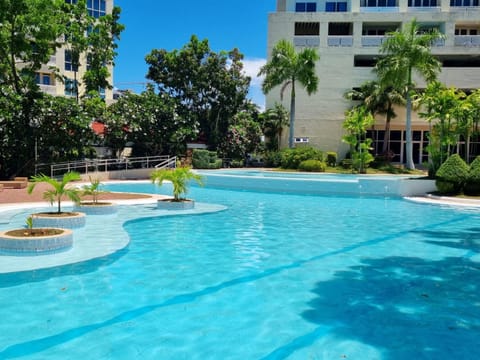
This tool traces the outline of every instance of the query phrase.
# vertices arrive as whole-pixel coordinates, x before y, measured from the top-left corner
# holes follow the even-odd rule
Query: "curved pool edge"
[[[91,221],[83,228],[74,230],[74,238],[73,247],[66,251],[39,256],[28,256],[0,255],[0,274],[38,270],[73,264],[87,261],[108,256],[126,248],[130,242],[130,237],[124,229],[124,224],[129,221],[133,221],[149,217],[177,216],[196,215],[225,211],[227,207],[215,204],[197,203],[195,209],[174,211],[157,209],[153,201],[146,201],[142,203],[135,201],[131,204],[125,203],[119,206],[119,210],[117,214],[106,216],[95,216],[95,221]],[[31,208],[22,205],[18,207],[19,211]],[[15,210],[12,206],[0,210],[8,211]],[[132,206],[136,206],[135,211],[131,211]],[[106,222],[110,226],[105,226]]]

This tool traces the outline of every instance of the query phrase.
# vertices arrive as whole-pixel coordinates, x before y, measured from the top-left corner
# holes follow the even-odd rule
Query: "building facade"
[[[87,69],[88,63],[86,56],[82,55],[80,59],[80,65],[77,70],[72,63],[71,54],[67,47],[62,46],[57,49],[55,55],[51,56],[49,62],[43,65],[36,75],[36,81],[42,91],[48,94],[56,96],[62,96],[77,97],[76,90],[77,88],[80,95],[85,92],[80,80]],[[90,15],[97,19],[102,16],[111,13],[113,8],[113,0],[87,0],[87,9]],[[108,102],[113,99],[113,90],[109,89],[99,89],[100,96]],[[57,79],[51,68],[58,68],[58,73],[63,80]],[[110,76],[109,83],[113,84],[113,67],[109,67]],[[77,0],[65,0],[66,3],[76,3]],[[79,84],[76,87],[75,81]]]
[[[268,15],[268,55],[279,40],[285,39],[293,43],[298,51],[307,46],[315,48],[320,56],[316,69],[319,80],[318,92],[309,96],[298,86],[296,97],[296,119],[294,135],[297,143],[307,143],[326,151],[336,151],[341,159],[348,149],[341,139],[344,133],[342,126],[345,116],[345,111],[351,107],[351,103],[342,96],[353,88],[359,88],[365,81],[377,79],[372,70],[381,44],[385,39],[385,34],[400,28],[415,18],[421,27],[427,30],[435,28],[445,35],[445,39],[433,45],[432,52],[443,64],[438,80],[446,85],[465,90],[480,88],[480,0],[329,0],[311,1],[277,0],[277,11]],[[391,149],[395,155],[393,161],[405,162],[405,109],[396,109],[397,116],[391,123]],[[414,162],[418,164],[427,160],[426,146],[429,124],[414,114],[412,118]],[[375,125],[369,134],[375,141],[376,149],[381,149],[385,120],[383,116],[377,116]],[[266,98],[267,108],[274,106],[275,102],[280,103],[280,88],[275,88]],[[282,104],[288,109],[289,96],[285,96]],[[416,83],[419,88],[425,87],[425,83],[418,79]],[[282,145],[287,146],[287,137],[282,140]]]

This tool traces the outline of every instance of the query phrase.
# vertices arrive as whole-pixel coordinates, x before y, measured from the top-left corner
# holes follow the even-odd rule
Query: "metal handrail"
[[[35,174],[41,167],[50,168],[50,175],[52,178],[65,172],[76,171],[80,173],[87,174],[92,171],[95,172],[102,171],[106,172],[112,170],[126,170],[142,168],[153,168],[176,167],[177,156],[162,155],[160,156],[132,157],[100,159],[89,159],[49,164],[35,164]]]

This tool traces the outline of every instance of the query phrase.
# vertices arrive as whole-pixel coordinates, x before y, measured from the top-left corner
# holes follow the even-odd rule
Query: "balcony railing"
[[[398,6],[386,7],[371,7],[364,6],[360,7],[360,12],[370,13],[373,12],[399,12],[399,8]]]
[[[388,38],[385,36],[375,36],[372,35],[368,36],[362,36],[361,41],[361,45],[367,47],[372,47],[379,46]]]
[[[454,39],[454,45],[457,46],[462,46],[469,47],[480,46],[480,35],[456,35]]]
[[[440,6],[420,7],[422,6],[409,6],[408,8],[408,12],[441,12],[441,8]]]
[[[320,38],[317,36],[295,36],[294,39],[294,44],[295,46],[304,47],[318,47],[320,44]]]
[[[56,87],[55,85],[51,85],[39,84],[40,90],[45,93],[51,95],[56,95]]]
[[[353,46],[353,36],[346,36],[348,35],[340,36],[335,36],[331,35],[333,36],[328,36],[327,41],[327,45],[330,46],[338,46],[349,47]]]

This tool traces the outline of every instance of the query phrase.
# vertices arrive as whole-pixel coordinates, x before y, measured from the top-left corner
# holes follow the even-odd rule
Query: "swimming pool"
[[[480,331],[480,264],[479,213],[475,210],[417,204],[397,198],[354,196],[311,196],[191,187],[190,195],[198,201],[228,206],[226,211],[202,215],[135,218],[135,214],[147,214],[149,209],[144,206],[120,207],[118,213],[97,221],[96,227],[108,227],[108,219],[131,218],[123,225],[131,240],[129,247],[107,257],[67,266],[0,276],[0,358],[45,359],[397,359],[471,359],[480,357],[478,342]],[[156,187],[146,184],[110,185],[109,190],[169,193],[169,186]],[[12,223],[22,223],[23,215],[12,217]]]

